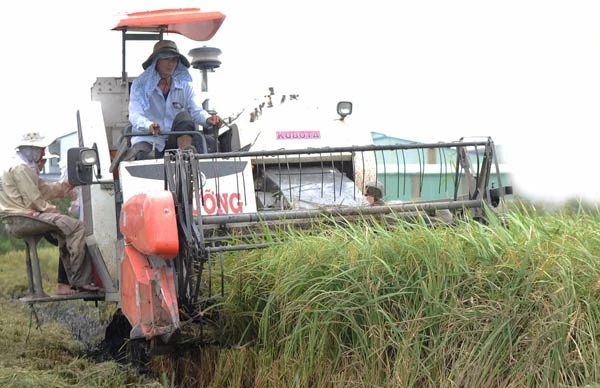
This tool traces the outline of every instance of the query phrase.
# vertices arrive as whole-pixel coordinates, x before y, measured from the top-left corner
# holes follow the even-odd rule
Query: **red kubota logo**
[[[243,212],[243,203],[240,199],[240,193],[216,193],[211,190],[205,190],[201,198],[201,202],[203,200],[202,210],[203,210],[202,214],[208,215],[223,214],[238,214]],[[196,207],[194,206],[193,212],[194,216],[198,214]]]

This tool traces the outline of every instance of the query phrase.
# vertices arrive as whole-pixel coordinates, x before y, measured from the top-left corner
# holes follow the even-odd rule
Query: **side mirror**
[[[351,114],[352,114],[352,102],[346,101],[339,101],[337,105],[337,112],[338,114],[341,118],[343,121],[345,117]]]
[[[91,184],[93,180],[93,166],[98,164],[98,154],[95,149],[87,148],[70,148],[67,153],[68,171],[68,180],[70,185],[77,186]]]

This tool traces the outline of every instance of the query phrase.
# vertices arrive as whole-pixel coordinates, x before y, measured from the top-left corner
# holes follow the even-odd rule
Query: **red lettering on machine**
[[[227,214],[239,214],[243,212],[243,203],[240,199],[240,193],[220,193],[218,194],[211,190],[205,190],[201,198],[203,202],[202,209],[204,215]],[[197,216],[197,209],[194,205],[193,214]]]

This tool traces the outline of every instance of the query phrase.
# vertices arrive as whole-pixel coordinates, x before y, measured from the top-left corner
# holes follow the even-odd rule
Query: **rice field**
[[[149,374],[139,377],[131,367],[111,361],[98,362],[85,357],[86,345],[67,322],[55,319],[36,325],[29,308],[14,301],[25,292],[27,283],[22,251],[2,255],[0,269],[0,348],[6,349],[0,357],[0,385],[8,387],[126,387],[567,387],[592,387],[600,383],[600,349],[598,345],[600,324],[600,213],[597,209],[545,212],[523,207],[512,210],[502,222],[494,218],[488,226],[475,222],[461,222],[454,226],[399,221],[393,228],[361,222],[348,227],[325,227],[314,235],[295,234],[285,245],[228,256],[226,263],[226,298],[220,306],[224,325],[215,335],[218,345],[182,349],[177,355],[153,357],[148,366]],[[46,287],[52,287],[56,276],[57,254],[53,248],[44,248],[43,257]],[[87,304],[88,308],[76,310],[97,320],[100,327],[109,315],[102,305]]]

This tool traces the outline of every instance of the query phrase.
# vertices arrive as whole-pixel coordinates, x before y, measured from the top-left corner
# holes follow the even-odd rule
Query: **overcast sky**
[[[190,6],[222,11],[228,17],[213,40],[206,43],[191,42],[173,35],[183,53],[204,44],[222,49],[222,66],[209,78],[209,89],[230,104],[264,93],[270,85],[278,91],[318,97],[323,104],[343,99],[354,101],[354,120],[365,125],[366,129],[404,138],[425,141],[453,141],[461,137],[490,136],[505,148],[517,185],[529,195],[556,200],[576,196],[600,200],[600,183],[596,173],[600,119],[600,2],[596,1],[460,0],[401,1],[283,0],[242,0],[185,2],[136,0],[114,0],[75,2],[60,0],[52,2],[40,1],[11,2],[3,7],[16,15],[5,18],[5,49],[1,61],[4,91],[4,149],[22,133],[31,129],[58,136],[75,129],[75,112],[79,101],[88,100],[96,76],[120,76],[120,33],[111,31],[121,12]],[[132,51],[127,72],[137,75],[152,46],[146,41]]]

